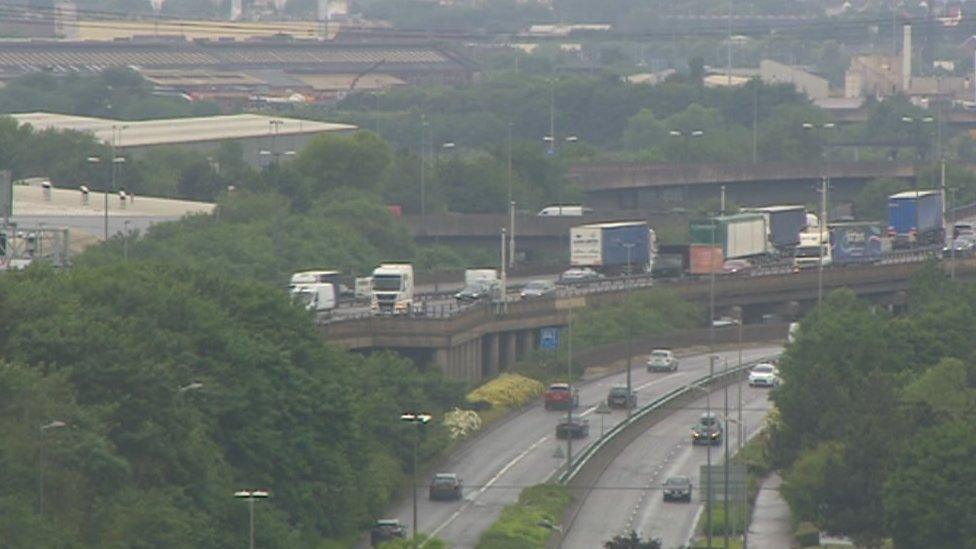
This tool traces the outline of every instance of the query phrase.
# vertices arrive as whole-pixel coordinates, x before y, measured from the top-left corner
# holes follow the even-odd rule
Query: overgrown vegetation
[[[366,358],[333,350],[322,342],[306,312],[289,303],[282,292],[194,269],[147,262],[131,262],[59,273],[41,268],[0,276],[0,393],[0,486],[1,527],[7,545],[22,547],[112,547],[116,546],[237,547],[245,544],[247,508],[231,496],[238,489],[268,489],[273,497],[256,504],[258,544],[263,547],[310,547],[356,532],[389,503],[406,474],[414,433],[399,422],[400,412],[421,406],[437,414],[462,402],[462,386],[388,353]],[[422,433],[421,456],[431,456],[448,444],[447,430],[435,421]],[[44,514],[39,513],[38,481],[43,466]]]
[[[567,487],[551,484],[540,484],[522,490],[517,503],[504,508],[501,517],[480,537],[477,549],[506,549],[517,547],[525,549],[544,548],[548,539],[553,535],[554,530],[561,522],[564,513],[573,499]]]
[[[896,547],[963,547],[976,543],[976,531],[965,526],[976,492],[970,461],[960,458],[975,451],[976,429],[968,419],[976,409],[976,365],[976,340],[972,336],[972,326],[976,325],[976,285],[950,281],[938,267],[932,264],[912,280],[907,314],[895,318],[859,300],[848,290],[833,293],[803,321],[796,342],[786,351],[780,368],[785,383],[772,395],[781,414],[771,433],[771,456],[776,466],[785,468],[783,492],[798,520],[811,522],[821,530],[849,535],[859,544],[873,545],[890,536]]]

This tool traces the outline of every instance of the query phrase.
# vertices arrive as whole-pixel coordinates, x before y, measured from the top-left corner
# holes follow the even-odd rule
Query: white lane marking
[[[692,525],[686,536],[687,544],[689,547],[693,545],[693,541],[696,531],[698,525],[702,514],[704,510],[704,504],[700,504],[696,512],[692,521]]]
[[[459,508],[443,523],[429,534],[429,538],[435,537],[454,520],[482,494],[489,488],[499,480],[499,478],[523,459],[536,448],[548,439],[548,436],[544,436],[514,458],[504,466],[478,490]]]

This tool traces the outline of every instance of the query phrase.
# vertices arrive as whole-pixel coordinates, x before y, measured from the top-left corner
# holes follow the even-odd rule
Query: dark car
[[[717,445],[722,443],[723,429],[721,423],[713,413],[705,413],[692,428],[692,443],[696,445],[701,444],[708,444]]]
[[[637,404],[637,396],[635,392],[629,391],[627,387],[623,385],[619,385],[611,388],[607,398],[607,403],[610,408],[634,408]]]
[[[376,546],[383,542],[390,541],[396,538],[405,538],[405,529],[398,519],[380,519],[375,522],[370,531],[370,541],[372,546]]]
[[[485,299],[489,299],[493,300],[500,299],[501,293],[501,287],[499,281],[486,281],[466,286],[454,296],[456,300],[462,303],[469,303]]]
[[[574,414],[564,418],[557,424],[556,431],[556,439],[577,438],[583,438],[589,436],[589,420]]]
[[[663,486],[663,501],[683,501],[690,502],[692,498],[692,483],[689,477],[682,476],[668,477]]]
[[[429,499],[434,500],[460,500],[463,495],[463,491],[462,482],[455,473],[440,473],[434,475],[429,487]]]
[[[544,395],[545,410],[559,410],[574,409],[578,407],[579,403],[579,398],[577,389],[566,383],[552,383]]]

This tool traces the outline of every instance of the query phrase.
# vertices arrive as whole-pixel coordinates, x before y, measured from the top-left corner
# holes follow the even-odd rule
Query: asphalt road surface
[[[707,462],[708,446],[691,446],[690,427],[704,411],[707,402],[704,397],[672,413],[649,429],[626,448],[606,469],[587,496],[562,545],[565,549],[599,547],[613,536],[634,530],[646,538],[660,538],[665,548],[683,547],[692,535],[706,498],[701,490],[700,467]],[[772,406],[768,398],[768,389],[752,389],[744,381],[742,386],[743,418],[747,438],[759,430],[763,418]],[[692,503],[664,502],[661,485],[670,476],[689,476],[694,486]],[[711,393],[712,412],[723,418],[724,392],[720,389]],[[734,454],[738,441],[736,424],[730,422],[728,431],[730,455]],[[737,387],[733,385],[728,388],[731,419],[736,419]],[[717,466],[724,462],[724,446],[711,446],[712,463]]]
[[[464,498],[459,502],[428,501],[426,485],[429,479],[418,479],[418,519],[420,532],[445,539],[454,548],[470,548],[475,546],[480,536],[499,516],[503,507],[516,501],[522,488],[546,481],[564,461],[553,457],[556,448],[565,449],[565,441],[557,441],[554,435],[556,423],[566,412],[546,411],[540,402],[521,413],[489,428],[487,432],[463,445],[437,472],[457,473],[465,485]],[[708,355],[681,357],[679,370],[674,373],[647,373],[642,358],[635,360],[632,376],[632,384],[638,392],[639,406],[708,373]],[[574,442],[574,454],[600,436],[600,416],[592,414],[597,405],[605,399],[611,386],[625,382],[625,373],[618,373],[580,386],[580,413],[590,419],[590,437]],[[398,518],[409,528],[412,524],[411,498],[409,493],[390,511],[389,518]],[[745,350],[742,358],[747,361],[781,352],[779,346]],[[627,417],[625,411],[617,410],[605,417],[606,429]],[[717,353],[732,363],[736,360],[737,351]]]

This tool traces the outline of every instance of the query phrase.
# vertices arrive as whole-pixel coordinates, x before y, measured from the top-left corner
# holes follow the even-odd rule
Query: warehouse
[[[216,149],[222,142],[231,141],[242,144],[245,161],[254,166],[265,166],[278,159],[294,155],[314,136],[327,133],[349,133],[357,128],[351,125],[248,114],[139,121],[126,121],[40,112],[9,115],[21,125],[28,124],[39,131],[45,130],[64,131],[69,130],[89,133],[106,144],[113,145],[136,157],[149,148],[164,146],[184,146],[206,151]]]

